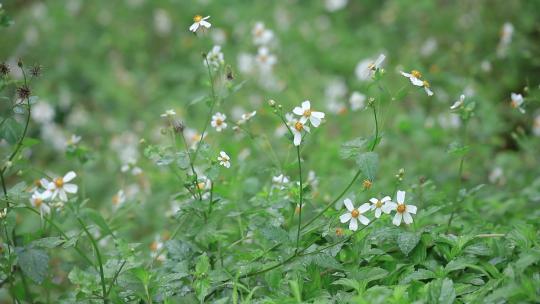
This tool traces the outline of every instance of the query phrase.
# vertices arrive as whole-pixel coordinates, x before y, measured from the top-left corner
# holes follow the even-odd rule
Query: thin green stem
[[[464,152],[461,157],[458,170],[458,174],[456,182],[456,190],[455,199],[454,199],[452,211],[447,223],[447,227],[446,231],[447,233],[450,229],[451,225],[456,213],[457,209],[457,205],[459,198],[459,193],[461,189],[463,182],[463,177],[462,179],[464,164],[464,162],[466,154]],[[464,146],[465,146],[467,138],[467,130],[468,120],[465,120],[462,131],[462,135],[463,139],[462,140]]]
[[[299,176],[299,211],[298,224],[296,240],[296,248],[295,252],[297,252],[299,248],[300,235],[302,219],[303,199],[303,186],[302,173],[302,169],[300,151],[300,146],[297,146],[297,157]]]
[[[188,156],[189,161],[191,170],[195,178],[195,182],[194,185],[198,192],[199,200],[200,202],[202,199],[202,195],[201,190],[198,186],[198,176],[194,168],[194,165],[193,160],[190,153],[188,144],[182,129],[182,131],[180,133],[183,141],[186,153]]]
[[[108,290],[106,294],[106,296],[107,298],[110,293],[114,284],[117,279],[123,268],[127,262],[127,260],[124,260],[117,271],[116,271],[114,276],[113,277],[112,281],[110,282]]]

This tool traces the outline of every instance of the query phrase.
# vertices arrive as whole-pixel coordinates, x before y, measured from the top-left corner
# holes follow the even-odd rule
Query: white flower
[[[454,104],[449,108],[452,110],[458,109],[459,108],[464,104],[465,96],[463,93],[460,97],[460,99],[454,102]]]
[[[501,58],[506,56],[508,48],[512,40],[512,38],[514,31],[514,27],[511,22],[507,22],[505,23],[504,23],[500,33],[500,39],[499,43],[497,47],[497,56]]]
[[[206,137],[206,132],[204,136],[203,136],[198,132],[195,130],[190,128],[186,128],[184,131],[184,135],[187,142],[190,147],[194,147],[199,143],[202,138]]]
[[[271,70],[272,68],[277,62],[276,56],[272,55],[266,47],[261,47],[258,49],[258,53],[255,58],[261,70],[264,72]]]
[[[76,145],[81,141],[82,137],[75,134],[72,134],[70,138],[67,141],[67,145]]]
[[[391,205],[390,205],[386,203],[391,201],[391,198],[388,196],[383,197],[385,198],[379,199],[375,198],[371,198],[370,201],[372,204],[370,209],[375,211],[375,217],[378,218],[381,216],[381,212],[388,214],[392,211]]]
[[[518,109],[521,113],[525,113],[525,109],[523,108],[524,100],[523,96],[521,94],[511,93],[511,106],[516,109]]]
[[[536,136],[540,136],[540,115],[537,115],[535,118],[533,125],[533,134]]]
[[[63,177],[58,177],[48,184],[48,188],[47,191],[51,193],[51,199],[55,199],[58,196],[61,201],[67,201],[67,193],[75,194],[78,190],[78,185],[68,183],[76,177],[76,172],[70,171]]]
[[[209,65],[215,69],[217,69],[224,64],[224,56],[222,52],[221,51],[221,46],[217,45],[213,46],[212,50],[207,54],[206,58],[207,59],[202,62],[206,65],[208,61]]]
[[[311,110],[311,108],[310,101],[306,100],[306,101],[302,102],[301,107],[296,107],[293,109],[293,113],[300,116],[300,121],[303,125],[304,124],[309,120],[314,127],[318,127],[320,125],[321,121],[325,116],[324,112],[319,112]]]
[[[123,190],[119,190],[112,198],[113,209],[116,210],[122,205],[123,205],[126,200],[126,198],[125,194]]]
[[[503,169],[500,167],[495,167],[490,173],[488,177],[490,183],[502,185],[505,183],[505,178]]]
[[[227,123],[225,122],[226,118],[226,115],[219,112],[217,112],[212,116],[211,125],[213,127],[217,130],[215,131],[221,132],[222,130],[227,128]]]
[[[41,124],[47,124],[53,121],[55,115],[55,111],[53,107],[48,103],[46,102],[40,101],[33,105],[32,108],[31,117],[37,122]]]
[[[272,177],[272,183],[277,186],[282,191],[289,182],[289,178],[283,174],[280,174],[280,175]]]
[[[3,219],[7,217],[7,208],[2,208],[4,209],[0,210],[0,219]],[[1,9],[1,5],[0,7]]]
[[[358,228],[358,221],[364,225],[369,225],[370,220],[362,214],[370,210],[370,205],[367,203],[362,204],[358,209],[355,208],[351,200],[347,198],[343,201],[345,206],[349,212],[346,213],[340,216],[341,223],[345,223],[350,221],[349,226],[349,230],[356,231]]]
[[[356,77],[361,81],[366,81],[370,79],[374,75],[375,71],[381,68],[381,66],[385,59],[385,55],[384,54],[380,54],[377,59],[365,59],[359,62],[356,67],[355,70]]]
[[[299,146],[301,142],[302,138],[302,131],[304,130],[307,132],[311,131],[310,130],[308,126],[307,126],[299,120],[298,121],[294,121],[293,127],[291,129],[292,132],[294,137],[293,142],[295,146]]]
[[[166,10],[162,9],[155,9],[153,19],[154,23],[154,28],[157,34],[161,36],[165,36],[170,33],[172,26],[171,18],[170,17]]]
[[[397,190],[397,204],[393,202],[387,202],[386,204],[389,206],[390,210],[395,210],[396,212],[392,222],[395,226],[400,226],[402,219],[405,224],[411,224],[413,221],[411,214],[416,214],[417,210],[417,207],[413,205],[405,204],[405,199],[406,191]]]
[[[264,23],[260,22],[257,22],[254,26],[252,30],[253,39],[253,43],[256,45],[268,45],[272,40],[274,36],[274,34],[272,30],[266,29]]]
[[[166,113],[161,114],[160,117],[165,118],[174,118],[176,116],[176,112],[172,109],[169,109],[164,112]]]
[[[365,103],[366,97],[364,94],[354,91],[351,95],[349,99],[350,106],[352,111],[354,111],[361,110],[365,108]]]
[[[199,15],[197,15],[193,17],[193,19],[194,23],[190,26],[189,30],[192,32],[196,33],[199,29],[200,28],[204,30],[204,28],[208,29],[209,27],[210,29],[211,25],[209,22],[205,21],[211,17],[209,16],[203,17]]]
[[[32,206],[38,209],[39,209],[41,214],[46,214],[50,213],[50,207],[44,202],[49,199],[51,195],[51,193],[47,191],[41,192],[35,191],[30,198],[30,202]]]
[[[414,69],[411,73],[407,73],[402,71],[400,73],[405,77],[409,78],[409,79],[413,85],[423,87],[425,91],[428,96],[432,96],[434,94],[433,93],[430,88],[430,84],[428,81],[420,79],[422,78],[422,74],[418,71]]]
[[[223,151],[221,151],[219,156],[218,157],[219,164],[227,168],[230,168],[231,164],[230,161],[230,157]]]
[[[243,124],[250,120],[252,118],[256,115],[256,111],[252,111],[252,112],[245,113],[241,115],[241,119],[238,122],[238,124]]]
[[[161,253],[161,249],[162,250],[164,245],[159,236],[157,236],[154,241],[150,244],[151,257],[156,260],[161,262],[165,261],[166,257],[165,255]]]
[[[330,12],[334,12],[344,8],[347,5],[348,1],[349,0],[325,0],[325,8]]]

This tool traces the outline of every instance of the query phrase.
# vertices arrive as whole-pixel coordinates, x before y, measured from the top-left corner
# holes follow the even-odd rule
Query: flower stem
[[[299,179],[299,211],[298,224],[296,240],[296,248],[295,252],[298,252],[299,247],[300,235],[302,219],[303,199],[303,186],[302,173],[302,169],[300,151],[300,146],[297,146],[297,159],[298,163]]]
[[[465,151],[461,157],[458,170],[458,174],[456,182],[457,186],[455,197],[451,214],[448,220],[446,232],[448,232],[449,231],[457,210],[457,206],[456,205],[458,202],[460,189],[461,189],[463,181],[462,177],[463,173],[464,162],[466,154]],[[467,139],[467,130],[468,120],[465,120],[462,133],[463,139],[462,139],[464,147]]]

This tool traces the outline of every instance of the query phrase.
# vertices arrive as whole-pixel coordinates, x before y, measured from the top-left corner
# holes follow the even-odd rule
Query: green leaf
[[[354,157],[361,153],[365,148],[367,146],[368,140],[360,137],[346,142],[341,145],[340,153],[340,157],[344,159],[349,159]]]
[[[210,268],[210,264],[208,256],[207,256],[205,252],[203,255],[199,256],[198,260],[196,264],[195,270],[197,277],[206,276]]]
[[[406,255],[408,255],[416,246],[420,240],[420,236],[418,234],[411,232],[403,232],[398,235],[397,241],[399,249]]]
[[[102,231],[105,235],[112,235],[112,232],[104,219],[98,211],[91,209],[87,208],[82,211],[82,215],[97,225]]]
[[[44,250],[30,247],[26,247],[21,249],[17,251],[18,260],[18,264],[22,270],[24,274],[35,282],[41,284],[46,276],[47,275],[49,258],[47,254]]]
[[[185,152],[184,151],[182,152],[178,152],[177,155],[177,160],[176,162],[178,167],[183,170],[188,169],[190,166],[190,159],[189,155]]]
[[[37,247],[47,248],[49,249],[57,247],[65,243],[65,240],[59,237],[47,237],[45,238],[39,239],[32,242],[32,246]]]
[[[382,268],[378,267],[363,267],[352,275],[357,280],[362,280],[368,282],[369,282],[385,278],[388,274],[389,272],[386,270]]]
[[[23,131],[23,126],[16,121],[16,120],[11,117],[10,117],[5,120],[5,121],[0,129],[0,138],[2,138],[6,140],[9,144],[15,144],[19,139]]]
[[[262,227],[261,232],[262,236],[266,239],[273,242],[278,243],[286,243],[290,242],[289,234],[284,230],[278,227],[272,226],[267,226],[263,228]]]
[[[322,268],[335,269],[339,270],[343,269],[342,265],[336,261],[333,257],[327,254],[317,254],[312,257],[312,262],[316,265]]]
[[[357,158],[356,161],[363,173],[366,178],[372,181],[374,179],[378,169],[378,154],[374,152],[368,152],[360,154]]]
[[[416,281],[430,279],[436,278],[436,274],[432,271],[425,269],[419,269],[417,270],[412,272],[405,276],[401,279],[400,284],[407,284],[411,282],[412,281]]]

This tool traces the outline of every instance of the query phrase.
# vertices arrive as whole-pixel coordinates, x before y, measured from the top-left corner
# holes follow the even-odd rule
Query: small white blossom
[[[263,22],[257,22],[254,26],[252,30],[253,42],[256,45],[268,45],[273,39],[274,35],[273,31],[266,28]]]
[[[50,212],[50,207],[44,202],[49,199],[51,195],[51,193],[47,191],[41,192],[35,191],[30,198],[30,202],[33,207],[40,210],[40,214],[49,214]]]
[[[151,257],[156,260],[161,262],[165,261],[166,257],[161,251],[162,251],[164,244],[160,237],[158,235],[150,245]]]
[[[415,70],[414,69],[411,73],[407,73],[402,71],[399,73],[405,77],[409,78],[412,84],[416,86],[423,87],[425,91],[428,96],[432,96],[434,94],[433,93],[430,88],[430,84],[427,80],[422,80],[422,75],[419,71]]]
[[[294,137],[293,142],[295,146],[299,146],[301,144],[302,136],[302,131],[310,132],[310,128],[303,123],[299,120],[295,121],[294,121],[293,127],[291,129],[292,132]]]
[[[252,111],[252,112],[245,113],[241,115],[241,119],[238,122],[238,124],[243,124],[245,123],[255,116],[257,112],[256,111]]]
[[[376,70],[380,69],[385,59],[385,55],[384,54],[380,54],[376,59],[365,59],[359,62],[356,67],[355,70],[356,77],[361,81],[366,81],[370,79],[374,74]]]
[[[387,202],[388,207],[391,210],[395,210],[396,212],[392,222],[395,226],[400,226],[402,219],[405,224],[411,224],[413,221],[411,214],[416,214],[417,210],[417,206],[406,204],[405,199],[406,191],[397,190],[397,204],[393,202]]]
[[[285,187],[289,182],[290,181],[288,177],[283,174],[280,174],[280,175],[272,177],[272,183],[281,190],[285,189]]]
[[[199,29],[207,29],[211,27],[211,24],[207,21],[205,21],[211,17],[209,16],[203,17],[199,15],[195,15],[193,19],[194,23],[190,26],[189,30],[192,32],[196,33]]]
[[[215,69],[217,69],[225,63],[223,54],[221,51],[221,46],[217,45],[213,46],[212,50],[207,54],[206,58],[207,59],[202,62],[206,65],[208,61],[209,65]]]
[[[391,205],[387,204],[387,202],[391,202],[391,198],[388,196],[386,196],[381,199],[375,198],[371,198],[370,201],[372,204],[370,209],[375,211],[375,217],[378,218],[380,217],[382,212],[389,214],[392,210]]]
[[[166,113],[161,114],[160,117],[165,118],[174,118],[176,116],[176,112],[172,109],[169,109],[164,112]]]
[[[463,106],[465,98],[465,96],[463,93],[460,97],[460,99],[454,102],[454,103],[450,108],[451,110],[455,110]]]
[[[345,223],[349,221],[349,229],[355,232],[358,228],[358,221],[364,225],[369,225],[370,220],[362,214],[369,211],[371,207],[370,207],[369,203],[365,203],[361,205],[358,209],[355,208],[351,200],[347,198],[344,200],[344,204],[348,212],[340,216],[341,223]]]
[[[277,62],[276,56],[272,55],[267,47],[261,47],[258,49],[258,53],[255,58],[255,59],[261,71],[266,72],[272,69],[273,67]]]
[[[522,95],[521,94],[511,93],[511,106],[516,109],[517,109],[522,113],[524,114],[525,113],[525,109],[523,107],[524,103],[524,99]]]
[[[537,115],[535,118],[533,125],[533,134],[536,136],[540,136],[540,115]]]
[[[334,12],[342,9],[347,5],[348,1],[349,0],[325,0],[325,6],[326,10],[330,12]]]
[[[124,192],[123,190],[119,190],[112,198],[113,209],[116,210],[120,208],[125,202],[126,201],[126,197]]]
[[[349,99],[350,106],[352,111],[355,111],[364,109],[365,107],[366,96],[364,94],[354,91],[351,95]]]
[[[311,101],[307,100],[303,102],[302,101],[301,107],[296,107],[293,109],[293,113],[297,115],[301,116],[299,121],[303,124],[304,124],[309,120],[311,124],[315,127],[318,127],[325,116],[325,113],[321,112],[313,111],[311,108],[310,102]]]
[[[230,161],[230,157],[223,151],[221,151],[219,156],[218,157],[219,164],[227,168],[230,168],[231,164]]]
[[[75,194],[78,190],[78,186],[74,184],[68,183],[76,177],[76,172],[70,171],[63,176],[64,177],[59,177],[55,178],[52,182],[48,183],[48,187],[47,191],[51,193],[51,199],[55,199],[57,196],[62,201],[67,201],[67,193]]]
[[[219,112],[217,112],[212,116],[211,125],[211,126],[215,128],[217,132],[221,132],[223,130],[227,128],[227,123],[225,122],[226,118],[226,115]]]

